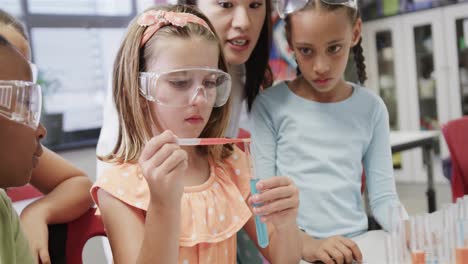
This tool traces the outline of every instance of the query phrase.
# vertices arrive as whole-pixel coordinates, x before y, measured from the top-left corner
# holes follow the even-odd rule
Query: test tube
[[[467,220],[468,218],[468,195],[465,195],[463,198],[462,202],[463,204],[464,212],[464,216]]]
[[[407,226],[406,221],[408,220],[408,216],[406,211],[402,204],[398,203],[399,215],[401,229],[400,234],[400,245],[401,251],[402,263],[407,263],[409,256],[408,257],[407,232]]]
[[[243,143],[250,142],[250,138],[177,138],[176,142],[177,142],[178,145],[183,146],[189,146],[208,145],[217,145],[222,144],[239,143]]]
[[[259,180],[255,172],[253,158],[251,153],[250,146],[249,142],[244,142],[244,150],[246,154],[251,176],[250,182],[251,194],[254,195],[259,193],[256,187],[256,185]],[[265,248],[269,245],[269,240],[267,228],[266,224],[261,221],[260,216],[255,215],[255,219],[257,238],[258,243],[260,247]],[[254,204],[254,207],[262,205],[260,204]]]
[[[449,246],[450,262],[452,263],[456,263],[456,255],[457,241],[456,243],[457,235],[456,227],[457,219],[457,215],[456,205],[451,203],[448,207],[447,212],[448,224],[447,228],[449,240],[448,241]]]
[[[440,264],[449,264],[448,251],[446,245],[447,245],[446,241],[447,237],[446,234],[445,215],[446,210],[444,207],[442,210],[429,214],[428,217],[430,217],[430,227],[432,234],[431,239],[432,237],[433,263]]]
[[[406,242],[405,227],[403,219],[403,210],[401,204],[394,204],[390,206],[390,214],[389,212],[390,218],[390,234],[391,238],[390,242],[392,243],[393,250],[391,251],[392,257],[396,262],[400,263],[404,263],[406,260]]]
[[[427,262],[428,260],[428,263],[434,263],[434,259],[435,255],[434,253],[433,232],[432,226],[430,220],[430,215],[426,213],[423,217],[424,232],[424,241],[425,257]]]
[[[386,254],[387,264],[392,264],[397,262],[395,255],[395,248],[392,234],[391,233],[386,236],[385,241]]]
[[[436,246],[435,252],[436,256],[434,260],[434,263],[443,264],[447,264],[448,262],[448,260],[444,252],[444,248],[442,243],[437,243]]]
[[[411,241],[410,239],[411,254],[412,264],[424,264],[426,263],[424,247],[424,224],[420,216],[410,217]]]
[[[451,246],[452,233],[449,231],[452,229],[448,228],[444,228],[443,239],[443,250],[445,258],[445,262],[442,263],[455,263],[455,259],[453,256],[453,250]]]
[[[468,245],[466,244],[468,227],[467,220],[461,219],[460,218],[457,222],[456,227],[457,242],[456,251],[455,256],[456,254],[456,262],[457,264],[461,264],[468,263]]]
[[[457,220],[465,219],[466,218],[465,215],[464,201],[463,198],[459,197],[461,198],[457,198],[456,202],[457,214]]]

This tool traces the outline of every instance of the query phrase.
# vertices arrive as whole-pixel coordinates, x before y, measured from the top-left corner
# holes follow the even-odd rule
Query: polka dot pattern
[[[202,185],[186,188],[181,201],[181,232],[179,240],[180,249],[179,256],[179,263],[212,263],[222,261],[222,263],[235,263],[236,253],[236,234],[245,224],[251,216],[250,210],[245,201],[250,193],[248,169],[244,153],[235,147],[233,155],[225,160],[225,167],[218,167],[210,160],[211,170],[210,178]],[[92,187],[91,192],[94,201],[99,205],[97,198],[97,190],[101,188],[128,205],[143,210],[148,208],[150,195],[148,185],[137,164],[120,164],[112,167],[105,171]],[[226,258],[233,261],[225,262]],[[204,253],[200,255],[201,247]]]

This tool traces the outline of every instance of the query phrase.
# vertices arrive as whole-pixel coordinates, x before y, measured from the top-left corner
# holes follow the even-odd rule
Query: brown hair
[[[339,9],[346,8],[346,13],[353,26],[360,17],[360,13],[358,9],[355,9],[344,5],[336,4],[328,4],[320,0],[310,0],[307,4],[303,9],[303,10],[307,9],[318,8],[321,10],[329,11],[334,11]],[[362,85],[367,79],[365,68],[365,59],[363,55],[363,50],[361,45],[362,41],[362,37],[361,36],[358,42],[352,49],[353,55],[357,72],[358,80]],[[286,33],[289,41],[290,40],[291,28],[290,15],[288,15],[285,20]],[[299,67],[297,69],[297,75],[301,74]]]
[[[272,12],[270,0],[265,0],[266,14],[264,22],[257,42],[249,58],[245,64],[246,72],[246,81],[244,86],[244,90],[247,98],[247,102],[248,110],[250,111],[253,103],[261,88],[265,89],[273,85],[273,75],[268,63],[271,49],[272,37],[272,29],[271,14]],[[179,4],[184,4],[196,6],[198,0],[179,0]]]
[[[119,134],[117,143],[112,153],[106,156],[99,158],[105,161],[116,162],[134,162],[138,159],[145,144],[152,135],[151,124],[147,121],[151,119],[151,115],[147,107],[147,101],[139,92],[139,72],[145,71],[149,60],[154,59],[154,45],[170,37],[176,37],[186,39],[198,37],[217,43],[220,52],[218,66],[222,71],[228,71],[218,38],[213,27],[209,21],[203,14],[192,7],[180,5],[165,5],[150,8],[145,11],[154,10],[162,10],[180,13],[189,13],[200,17],[209,25],[211,32],[202,25],[190,23],[183,27],[168,25],[159,29],[141,49],[139,45],[146,27],[138,26],[136,17],[130,24],[126,35],[117,54],[114,64],[112,87],[114,101],[117,109],[119,122]],[[222,137],[229,121],[229,99],[225,106],[214,108],[207,124],[199,137]],[[210,154],[216,161],[230,155],[232,148],[228,145],[216,145],[207,147],[198,147],[199,151],[204,154]]]
[[[0,9],[0,24],[13,27],[13,28],[23,36],[25,40],[29,41],[29,38],[24,26],[21,22],[11,15],[2,9]]]

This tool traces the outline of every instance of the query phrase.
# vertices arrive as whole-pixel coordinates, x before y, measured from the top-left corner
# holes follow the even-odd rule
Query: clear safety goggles
[[[299,10],[303,8],[308,4],[310,0],[274,0],[274,4],[277,11],[280,17],[284,19],[287,15]],[[356,9],[358,8],[357,4],[357,0],[320,0],[323,2],[327,4],[334,5],[342,5],[347,6],[351,8]]]
[[[35,63],[29,62],[30,67],[32,72],[33,82],[36,83],[38,78],[38,74],[39,72],[38,68]]]
[[[38,127],[40,121],[42,102],[41,86],[31,82],[12,80],[0,80],[0,114],[12,120],[29,126],[35,129]]]
[[[231,89],[231,78],[229,74],[218,69],[206,68],[185,68],[162,72],[140,72],[140,91],[146,99],[161,105],[172,107],[183,107],[192,105],[198,96],[203,96],[207,102],[215,107],[223,106],[227,101],[229,97]]]

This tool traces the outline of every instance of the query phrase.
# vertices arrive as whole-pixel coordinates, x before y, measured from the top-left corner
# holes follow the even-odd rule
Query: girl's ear
[[[361,37],[362,27],[362,22],[361,18],[358,18],[355,23],[353,27],[352,45],[353,48],[359,41]]]

